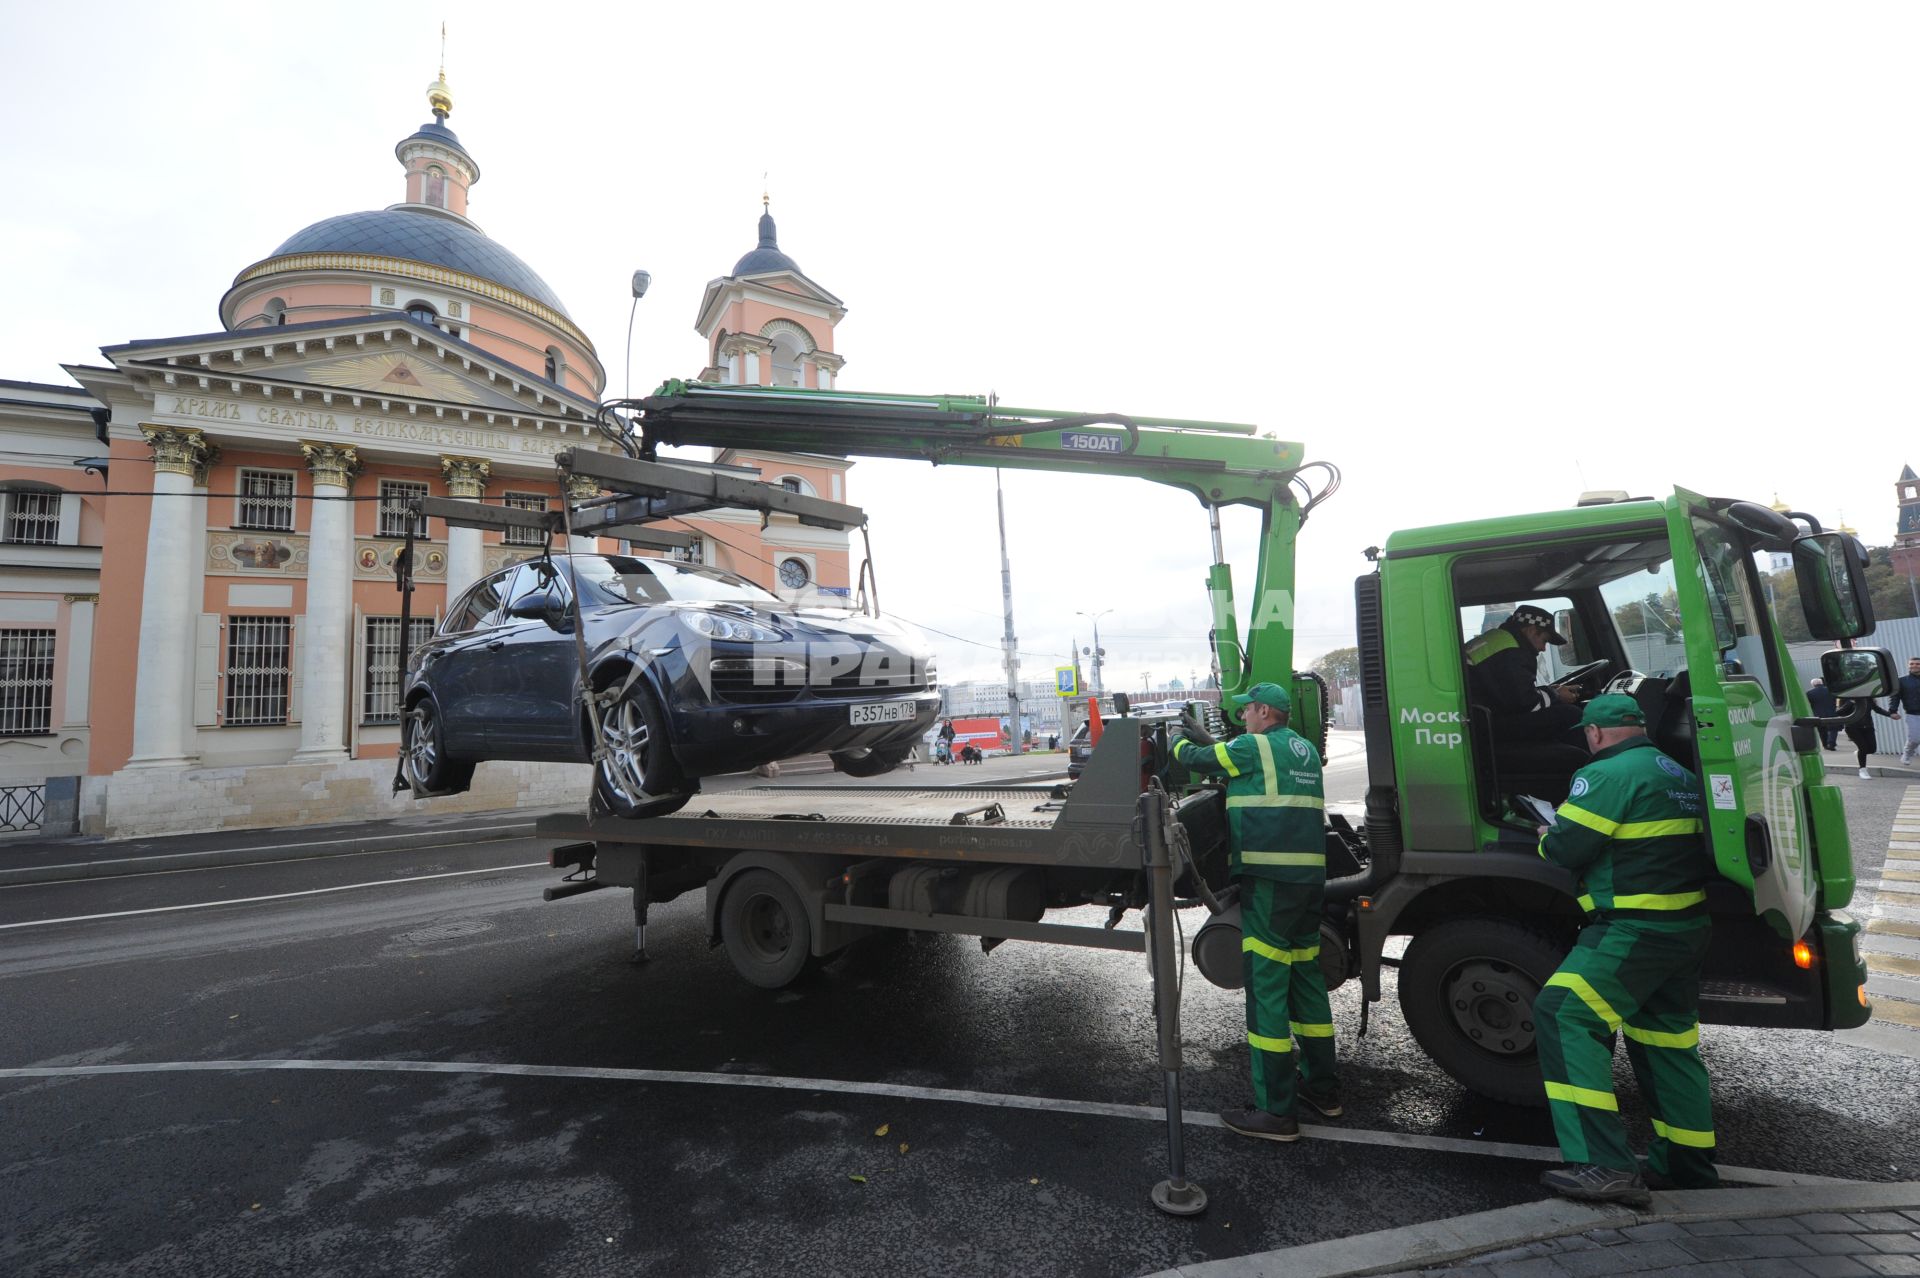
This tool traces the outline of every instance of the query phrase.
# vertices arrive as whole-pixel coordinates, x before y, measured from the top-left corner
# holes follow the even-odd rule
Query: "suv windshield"
[[[622,556],[575,556],[574,575],[603,597],[625,603],[654,603],[672,601],[718,602],[725,601],[778,605],[778,597],[745,579],[707,567],[664,560]]]

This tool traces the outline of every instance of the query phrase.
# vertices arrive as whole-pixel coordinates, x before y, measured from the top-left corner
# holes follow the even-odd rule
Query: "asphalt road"
[[[1245,1102],[1241,1003],[1188,972],[1184,1007],[1188,1172],[1212,1197],[1205,1217],[1175,1221],[1147,1204],[1166,1159],[1148,982],[1137,956],[1009,943],[989,954],[962,937],[891,938],[860,945],[793,990],[747,987],[708,940],[697,895],[654,909],[647,966],[629,963],[630,897],[614,890],[546,905],[542,845],[513,842],[0,890],[0,1004],[9,1012],[1,1066],[50,1076],[0,1076],[0,1271],[10,1274],[977,1273],[1129,1274],[1528,1201],[1551,1133],[1543,1114],[1478,1102],[1425,1060],[1402,1027],[1391,982],[1362,1039],[1356,986],[1334,993],[1349,1118],[1292,1148],[1246,1141],[1211,1125],[1211,1111]],[[1877,1043],[1709,1026],[1702,1042],[1715,1089],[1721,1161],[1768,1178],[1914,1178],[1920,1035],[1893,1027]],[[1903,784],[1845,778],[1865,881],[1876,879]],[[1330,749],[1330,793],[1358,798],[1358,756]],[[979,782],[988,769],[954,769],[953,781]]]

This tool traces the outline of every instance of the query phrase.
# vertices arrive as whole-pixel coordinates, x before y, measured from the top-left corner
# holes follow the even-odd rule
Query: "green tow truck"
[[[1702,1015],[1722,1023],[1813,1029],[1857,1027],[1869,1017],[1859,924],[1844,912],[1854,884],[1841,796],[1825,781],[1818,734],[1754,563],[1757,553],[1792,555],[1811,633],[1847,645],[1873,628],[1858,543],[1805,517],[1684,492],[1393,533],[1355,589],[1368,781],[1364,810],[1330,813],[1322,962],[1332,987],[1357,977],[1367,1008],[1381,998],[1381,969],[1398,965],[1401,1011],[1421,1047],[1467,1088],[1501,1102],[1540,1104],[1531,1002],[1572,942],[1582,917],[1569,876],[1537,856],[1535,825],[1516,802],[1530,780],[1495,765],[1489,716],[1469,703],[1462,643],[1522,601],[1551,607],[1574,652],[1562,680],[1635,695],[1659,745],[1702,777],[1720,871]],[[615,885],[635,889],[636,952],[643,957],[647,905],[703,888],[713,937],[750,982],[776,988],[860,936],[885,927],[978,934],[988,949],[1006,939],[1141,950],[1141,933],[1111,930],[1125,911],[1147,907],[1151,864],[1175,866],[1178,903],[1219,910],[1194,943],[1195,964],[1221,985],[1239,981],[1238,928],[1215,896],[1226,882],[1224,801],[1169,761],[1162,726],[1113,717],[1078,783],[1060,788],[781,787],[702,797],[676,816],[624,821],[600,812],[542,823],[570,877],[549,898]],[[567,512],[571,532],[642,526],[686,509],[656,485],[663,446],[744,447],[1149,479],[1192,494],[1206,512],[1213,551],[1206,582],[1223,694],[1268,680],[1294,687],[1296,727],[1326,742],[1327,688],[1295,670],[1292,619],[1296,538],[1313,508],[1338,488],[1338,470],[1246,425],[1010,408],[983,397],[883,395],[668,382],[651,396],[605,405],[602,426],[635,460],[577,449],[556,458],[561,471],[596,480],[613,494]],[[1895,677],[1888,653],[1845,646],[1823,657],[1828,684],[1841,696],[1885,696]],[[1253,507],[1262,525],[1251,590],[1237,597],[1219,526],[1227,506]],[[1047,911],[1094,904],[1111,908],[1107,930],[1042,922]],[[1134,818],[1163,787],[1170,797],[1169,849]],[[646,695],[638,677],[601,696]]]

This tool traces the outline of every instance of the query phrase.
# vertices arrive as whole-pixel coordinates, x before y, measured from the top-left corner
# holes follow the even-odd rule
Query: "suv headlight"
[[[709,611],[689,611],[682,614],[682,619],[689,628],[706,638],[747,642],[783,642],[785,637],[773,629],[736,617]]]

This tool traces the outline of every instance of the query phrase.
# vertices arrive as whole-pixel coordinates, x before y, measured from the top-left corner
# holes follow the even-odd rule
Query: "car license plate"
[[[916,706],[910,702],[890,702],[873,704],[856,704],[849,707],[851,726],[863,726],[912,720],[915,716]]]

